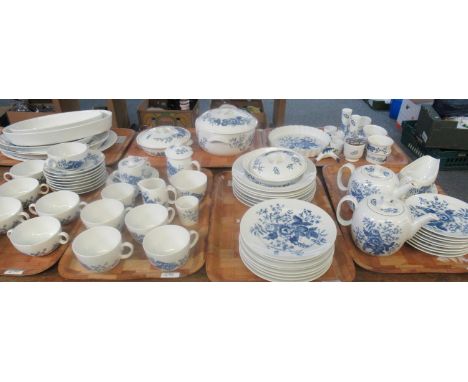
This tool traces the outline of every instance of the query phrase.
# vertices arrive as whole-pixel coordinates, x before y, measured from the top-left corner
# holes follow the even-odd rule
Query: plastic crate
[[[468,151],[446,150],[430,148],[426,148],[421,138],[416,134],[415,127],[417,121],[403,121],[402,126],[402,130],[401,143],[409,149],[412,153],[418,157],[425,155],[429,155],[440,160],[440,170],[468,170]]]

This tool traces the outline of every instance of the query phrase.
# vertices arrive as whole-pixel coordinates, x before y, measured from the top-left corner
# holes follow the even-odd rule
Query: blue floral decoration
[[[182,217],[183,218],[190,221],[195,222],[198,220],[199,212],[198,210],[184,210],[181,215]]]
[[[278,142],[281,147],[285,147],[291,149],[299,149],[308,150],[321,147],[317,143],[315,138],[305,136],[301,137],[297,136],[283,136],[278,139]]]
[[[251,124],[252,120],[252,118],[248,118],[246,117],[240,116],[229,118],[220,118],[212,117],[210,113],[205,113],[207,114],[202,115],[202,121],[208,121],[210,124],[218,126],[236,126],[247,125]]]
[[[379,193],[379,189],[378,187],[367,182],[361,183],[359,183],[354,180],[352,180],[350,184],[349,190],[351,195],[355,197],[358,201],[359,202],[365,198],[366,197],[373,194],[377,194]]]
[[[312,211],[305,209],[298,213],[290,209],[286,208],[284,204],[277,203],[261,209],[257,211],[258,220],[254,225],[250,227],[250,231],[253,235],[262,239],[268,248],[276,254],[283,252],[289,252],[298,256],[304,255],[305,251],[321,246],[327,243],[327,235],[326,231],[320,228],[322,217],[313,213]]]
[[[181,167],[177,167],[173,165],[170,161],[167,161],[167,172],[169,176],[173,176],[174,175],[182,169]]]
[[[89,271],[102,273],[112,269],[119,263],[120,259],[118,258],[113,262],[104,262],[103,264],[91,266],[92,265],[87,265],[81,262],[80,263],[85,269],[89,270]]]
[[[157,260],[153,259],[149,257],[148,258],[151,264],[160,269],[166,271],[172,271],[180,267],[186,263],[188,259],[188,254],[187,256],[183,258],[176,262],[170,263],[164,262]]]
[[[130,175],[125,173],[120,173],[119,176],[120,181],[124,183],[132,184],[133,185],[137,185],[137,183],[143,179],[142,177]]]
[[[353,226],[352,231],[354,239],[359,248],[368,253],[378,256],[390,254],[397,250],[400,245],[400,239],[402,232],[401,228],[390,221],[385,221],[382,223],[378,223],[372,219],[364,217],[362,221],[362,227],[358,226]]]

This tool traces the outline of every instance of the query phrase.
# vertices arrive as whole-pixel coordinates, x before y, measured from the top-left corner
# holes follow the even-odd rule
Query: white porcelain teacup
[[[74,169],[78,169],[83,167],[88,153],[88,145],[80,142],[67,142],[55,145],[48,149],[47,153],[48,161],[48,166],[63,169],[69,170]]]
[[[363,155],[366,144],[367,143],[363,140],[355,138],[346,138],[343,149],[345,158],[347,161],[354,162],[358,161],[362,156]]]
[[[364,135],[367,137],[374,135],[388,135],[388,133],[386,129],[382,127],[377,125],[370,124],[363,127],[363,129]]]
[[[120,230],[123,225],[125,215],[130,209],[129,207],[125,208],[122,202],[114,199],[100,199],[85,206],[81,211],[80,217],[82,221],[87,228],[91,228],[95,226],[110,226]]]
[[[40,194],[45,195],[49,190],[48,184],[40,184],[38,180],[33,178],[25,177],[15,178],[1,185],[0,186],[0,196],[6,196],[13,197],[21,201],[24,207],[28,205],[36,200]]]
[[[122,237],[120,232],[115,228],[107,226],[97,226],[84,231],[75,238],[72,243],[72,250],[79,262],[88,270],[94,272],[105,272],[110,270],[117,266],[120,260],[129,258],[133,253],[134,248],[132,244],[128,242],[122,242]]]
[[[392,138],[384,135],[372,135],[368,137],[367,151],[373,154],[382,155],[386,155],[386,156],[390,155],[392,146],[394,142]]]
[[[182,225],[187,226],[192,226],[198,223],[200,202],[199,199],[191,195],[187,195],[179,198],[175,201],[175,205],[179,219]]]
[[[57,218],[62,225],[67,225],[76,219],[79,215],[80,209],[87,205],[87,203],[80,201],[79,195],[74,192],[66,190],[62,190],[45,195],[36,201],[38,202],[29,205],[29,210],[33,215],[44,216],[51,216]]]
[[[135,156],[130,156],[121,160],[118,165],[118,169],[120,178],[122,182],[131,184],[135,185],[141,180],[150,176],[151,176],[152,169],[149,162],[147,158]]]
[[[131,184],[125,183],[114,183],[107,186],[101,191],[101,195],[102,199],[113,199],[118,200],[123,203],[125,207],[130,207],[134,206],[136,198],[138,194],[137,188]]]
[[[382,154],[375,154],[371,152],[367,151],[366,154],[366,161],[373,164],[381,164],[385,163],[388,157],[388,155]]]
[[[141,193],[144,203],[154,203],[161,204],[166,207],[170,204],[173,204],[177,196],[177,191],[174,187],[170,185],[168,186],[164,180],[160,178],[147,178],[149,179],[144,179],[138,182],[138,187]],[[172,193],[172,197],[168,196]]]
[[[187,261],[190,253],[190,249],[194,247],[198,241],[200,235],[194,230],[189,231],[185,228],[177,225],[164,225],[153,229],[147,233],[143,241],[143,248],[146,255],[151,264],[160,269],[166,271],[173,271],[184,265]]]
[[[29,215],[25,212],[23,212],[23,208],[21,202],[17,199],[10,197],[0,197],[0,234],[5,234],[9,230],[14,227],[19,223],[25,220],[29,219]]]
[[[17,178],[28,177],[36,179],[40,182],[44,180],[43,171],[45,160],[26,160],[15,165],[11,167],[10,171],[3,174],[3,178],[7,181]]]
[[[66,244],[69,240],[69,236],[66,232],[62,232],[62,228],[58,219],[48,216],[43,216],[30,219],[23,222],[14,228],[7,231],[7,235],[14,247],[20,252],[29,256],[43,256],[52,252],[62,244]]]
[[[152,229],[162,225],[170,224],[174,218],[175,214],[175,210],[171,207],[167,208],[159,204],[143,204],[132,209],[125,215],[125,224],[128,230],[136,241],[141,244],[143,241],[145,235]]]
[[[201,171],[191,170],[182,170],[170,178],[170,183],[176,188],[178,197],[187,195],[191,195],[197,197],[201,201],[203,198],[207,188],[207,175]]]

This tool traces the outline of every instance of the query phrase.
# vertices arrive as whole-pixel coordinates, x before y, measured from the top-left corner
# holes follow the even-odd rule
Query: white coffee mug
[[[170,204],[173,204],[177,196],[177,192],[175,188],[170,185],[168,186],[164,180],[160,178],[147,178],[149,179],[144,179],[138,182],[138,187],[140,190],[144,203],[155,203],[160,204],[166,207]],[[168,196],[172,193],[172,197]]]
[[[203,198],[207,188],[207,175],[201,171],[191,170],[182,170],[169,179],[171,183],[176,189],[178,197],[187,195],[191,195],[197,197],[201,201]]]
[[[134,248],[132,244],[128,242],[122,242],[121,233],[115,228],[107,226],[97,226],[84,231],[75,238],[72,243],[72,250],[80,264],[88,270],[92,272],[105,272],[109,271],[119,264],[121,260],[129,258],[133,254]]]
[[[151,176],[152,169],[149,162],[147,158],[135,156],[130,156],[121,160],[118,165],[118,169],[121,182],[132,184],[135,185],[141,180],[150,176]]]
[[[138,192],[137,188],[131,184],[125,183],[114,183],[107,186],[101,191],[101,195],[102,199],[113,199],[118,200],[123,203],[125,207],[130,207],[134,206]]]
[[[190,146],[171,146],[165,150],[165,154],[167,159],[167,174],[169,178],[174,175],[178,172],[182,170],[192,170],[194,169],[199,171],[201,167],[198,161],[192,160],[193,151]]]

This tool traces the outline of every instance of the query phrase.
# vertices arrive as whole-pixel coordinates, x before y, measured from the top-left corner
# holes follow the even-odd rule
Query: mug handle
[[[350,201],[354,206],[354,210],[355,210],[358,204],[357,200],[354,196],[350,195],[345,195],[340,201],[336,209],[336,213],[337,219],[340,224],[344,226],[348,226],[352,223],[352,218],[348,220],[342,218],[341,215],[341,210],[342,204],[346,201]]]
[[[172,185],[168,185],[170,186],[167,186],[168,197],[169,201],[168,199],[169,204],[174,204],[177,198],[178,198],[178,194],[176,189]],[[169,194],[171,191],[173,194],[173,198],[171,198]]]
[[[194,159],[191,163],[195,168],[197,171],[201,171],[200,170],[201,167],[199,162],[195,160]]]
[[[33,204],[30,204],[28,208],[31,214],[36,215],[38,215],[36,208],[36,207],[35,203],[31,203]]]
[[[190,241],[190,247],[188,248],[193,248],[197,243],[199,239],[199,235],[198,232],[194,231],[195,230],[190,230],[189,232],[191,240]]]
[[[175,212],[174,208],[170,207],[167,208],[168,212],[168,224],[170,224],[173,220],[175,216]]]
[[[80,210],[84,208],[88,203],[83,201],[82,200],[79,204],[79,208]]]
[[[64,244],[68,243],[69,239],[69,235],[65,232],[62,232],[59,234],[60,238],[59,242],[60,244]]]
[[[342,174],[345,168],[347,168],[350,170],[351,174],[355,171],[355,167],[353,164],[349,163],[347,163],[340,168],[337,174],[337,180],[338,188],[342,191],[347,191],[348,189],[348,185],[345,186],[342,181]]]
[[[130,257],[133,253],[134,249],[133,243],[132,245],[130,242],[124,242],[123,244],[122,242],[120,258],[122,259],[126,259]],[[124,254],[124,249],[126,248],[128,249],[128,253]]]
[[[125,215],[133,208],[131,207],[126,207],[124,210],[124,215]]]
[[[3,174],[3,177],[5,181],[8,181],[13,179],[13,175],[9,172],[7,172]]]
[[[28,220],[30,218],[29,214],[28,214],[25,212],[21,212],[19,215],[22,221]]]
[[[40,185],[39,193],[43,195],[48,193],[50,190],[48,185],[44,183]]]

